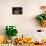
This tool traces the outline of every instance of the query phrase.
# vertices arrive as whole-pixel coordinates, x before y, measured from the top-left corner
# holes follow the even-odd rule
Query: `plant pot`
[[[14,44],[14,40],[18,37],[16,36],[12,36],[12,38],[11,39],[13,44]]]
[[[13,42],[9,39],[7,39],[7,43],[10,44]]]
[[[44,21],[41,21],[41,25],[42,27],[46,27],[46,20],[42,20]]]
[[[6,36],[6,40],[7,44],[11,44],[12,42],[11,38]]]

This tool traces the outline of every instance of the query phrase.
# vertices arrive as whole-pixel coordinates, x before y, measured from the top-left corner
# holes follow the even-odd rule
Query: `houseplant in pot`
[[[40,24],[42,27],[46,27],[46,6],[42,6],[40,7],[42,11],[42,14],[36,16],[36,19],[39,20]]]
[[[17,36],[18,31],[17,30],[15,26],[6,26],[5,33],[6,37],[8,38],[7,42],[10,43],[11,41],[12,36]]]

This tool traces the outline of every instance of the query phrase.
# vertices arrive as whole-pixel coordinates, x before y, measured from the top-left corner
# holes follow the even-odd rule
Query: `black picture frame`
[[[20,15],[23,14],[23,8],[21,7],[12,7],[12,14],[16,15]]]

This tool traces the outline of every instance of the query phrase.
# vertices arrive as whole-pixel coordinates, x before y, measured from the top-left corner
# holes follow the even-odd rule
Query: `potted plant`
[[[8,39],[10,39],[8,40],[9,43],[11,41],[12,36],[17,36],[18,31],[17,30],[15,26],[6,26],[5,33],[8,38]],[[9,40],[10,40],[10,41]]]
[[[46,6],[42,6],[40,7],[42,10],[42,14],[36,16],[36,19],[39,20],[40,23],[42,27],[46,27]]]

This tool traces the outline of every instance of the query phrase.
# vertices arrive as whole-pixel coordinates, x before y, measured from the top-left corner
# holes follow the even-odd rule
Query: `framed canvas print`
[[[19,15],[17,14],[22,14],[22,9],[23,11],[22,7],[13,7],[12,10],[12,14],[17,15],[15,14]]]

